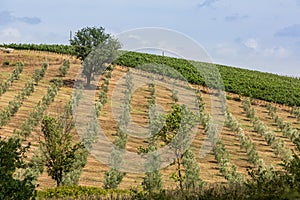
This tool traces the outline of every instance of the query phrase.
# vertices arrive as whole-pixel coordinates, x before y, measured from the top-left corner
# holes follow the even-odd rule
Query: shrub
[[[8,60],[7,60],[3,62],[3,66],[9,66],[10,65],[10,61]]]
[[[67,67],[63,65],[59,67],[59,70],[60,76],[64,77],[67,73]]]
[[[75,198],[87,196],[102,196],[110,194],[117,194],[115,193],[122,194],[130,194],[130,191],[126,190],[106,190],[101,188],[84,186],[64,186],[60,187],[52,188],[46,190],[40,191],[38,191],[37,196],[40,198],[66,198],[71,197]]]
[[[34,76],[34,80],[37,85],[38,85],[38,82],[42,79],[41,72],[43,70],[39,69],[35,69]]]

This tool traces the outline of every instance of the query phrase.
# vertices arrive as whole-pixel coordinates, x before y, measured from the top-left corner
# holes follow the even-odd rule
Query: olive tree
[[[166,120],[164,126],[158,134],[159,138],[171,149],[175,156],[175,158],[172,164],[176,166],[176,172],[172,174],[172,178],[179,183],[181,191],[185,190],[184,189],[184,183],[186,186],[186,188],[191,187],[195,188],[201,186],[202,182],[199,177],[200,169],[196,161],[192,152],[188,148],[190,143],[193,136],[193,129],[197,123],[197,119],[193,112],[188,109],[185,105],[174,104],[172,107],[172,112],[166,116]],[[186,174],[186,178],[183,173],[184,172],[183,168],[185,168]]]

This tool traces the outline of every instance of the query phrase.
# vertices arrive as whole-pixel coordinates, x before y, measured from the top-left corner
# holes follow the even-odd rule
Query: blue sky
[[[115,35],[121,32],[136,28],[149,27],[160,27],[178,31],[192,38],[204,47],[215,63],[223,64],[245,68],[293,76],[300,76],[300,0],[254,0],[250,1],[230,0],[166,0],[162,1],[152,0],[113,0],[109,1],[97,0],[79,0],[75,1],[65,0],[40,1],[36,0],[2,0],[0,4],[0,43],[60,43],[67,44],[70,30],[74,32],[83,27],[90,26],[104,26],[106,31]]]

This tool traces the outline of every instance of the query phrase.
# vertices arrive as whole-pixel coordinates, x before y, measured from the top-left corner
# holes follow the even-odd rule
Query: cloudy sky
[[[81,28],[88,26],[103,26],[107,32],[117,35],[121,32],[136,28],[151,27],[166,28],[180,32],[193,39],[203,46],[211,57],[213,62],[245,68],[293,76],[300,76],[300,0],[254,0],[250,1],[230,0],[166,0],[162,1],[154,0],[112,0],[108,1],[100,0],[53,0],[49,1],[31,0],[1,0],[0,7],[0,43],[57,43],[68,44],[70,29],[74,32]]]

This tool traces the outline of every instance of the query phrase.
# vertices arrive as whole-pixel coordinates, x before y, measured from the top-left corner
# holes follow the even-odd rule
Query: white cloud
[[[22,17],[18,17],[14,16],[11,12],[7,11],[4,11],[0,12],[0,25],[4,25],[11,24],[17,22],[22,22],[26,24],[30,24],[33,25],[41,23],[41,19],[37,17],[26,17],[28,16]]]
[[[248,39],[245,43],[244,41],[244,45],[248,48],[255,50],[258,50],[258,45],[259,47],[257,40],[252,38]]]
[[[198,5],[198,7],[202,8],[203,7],[210,7],[214,4],[220,0],[202,0]]]
[[[290,54],[289,50],[283,47],[275,47],[271,48],[268,48],[264,49],[262,53],[263,53],[264,56],[273,57],[285,58],[289,56]]]
[[[296,37],[300,37],[300,24],[293,24],[293,25],[286,27],[283,28],[275,33],[275,36],[284,37],[292,37],[292,38]]]
[[[15,28],[5,28],[7,29],[3,29],[0,33],[0,42],[2,43],[15,42],[15,41],[20,39],[22,36],[19,30]]]
[[[239,21],[249,18],[249,16],[247,15],[243,15],[236,13],[225,17],[225,21],[232,22]]]
[[[229,44],[220,43],[218,44],[217,45],[215,49],[216,53],[221,56],[232,57],[237,55],[237,49],[232,46],[228,45]]]

